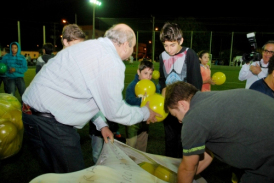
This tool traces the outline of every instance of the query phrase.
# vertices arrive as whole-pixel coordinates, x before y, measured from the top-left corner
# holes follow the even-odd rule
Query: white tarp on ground
[[[70,173],[58,174],[53,173],[45,174],[39,176],[33,179],[30,183],[39,183],[46,182],[57,183],[64,182],[68,183],[73,182],[84,183],[88,183],[92,182],[97,183],[139,183],[166,183],[166,182],[149,173],[143,169],[138,165],[139,163],[146,162],[157,165],[161,165],[169,169],[177,174],[177,170],[180,163],[182,159],[171,158],[164,156],[156,155],[142,152],[116,140],[115,140],[113,144],[109,143],[107,144],[105,143],[101,154],[95,166],[93,166],[80,171]],[[198,176],[192,183],[206,183],[205,179]],[[175,183],[176,181],[171,180]]]

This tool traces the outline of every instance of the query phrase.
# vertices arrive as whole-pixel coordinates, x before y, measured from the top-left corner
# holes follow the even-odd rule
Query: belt
[[[22,112],[26,114],[40,116],[50,118],[56,118],[50,113],[46,113],[40,112],[35,109],[24,103],[23,102],[22,111]]]

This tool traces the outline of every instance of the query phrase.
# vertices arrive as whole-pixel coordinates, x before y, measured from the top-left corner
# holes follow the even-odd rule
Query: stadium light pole
[[[95,39],[95,9],[96,5],[99,5],[100,7],[101,3],[102,2],[95,0],[90,0],[90,2],[94,4],[93,7],[93,32],[92,39]]]

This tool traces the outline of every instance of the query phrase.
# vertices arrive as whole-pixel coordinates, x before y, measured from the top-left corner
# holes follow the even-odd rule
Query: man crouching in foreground
[[[183,149],[183,158],[178,170],[178,183],[191,183],[194,176],[202,171],[211,163],[213,155],[220,160],[232,166],[244,170],[240,183],[256,183],[260,182],[269,183],[274,183],[274,153],[273,149],[274,145],[274,122],[273,118],[274,110],[274,103],[270,97],[262,93],[250,90],[242,89],[234,89],[222,91],[200,92],[193,85],[180,81],[167,86],[165,100],[165,110],[170,112],[173,116],[177,117],[178,121],[183,124],[181,134],[181,138]],[[237,110],[240,105],[243,110]]]

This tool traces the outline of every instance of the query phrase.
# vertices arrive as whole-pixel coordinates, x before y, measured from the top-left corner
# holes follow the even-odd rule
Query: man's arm
[[[243,65],[242,66],[242,67],[239,73],[238,79],[241,81],[247,80],[249,78],[253,75],[251,71],[249,70],[250,68],[250,64],[245,64]]]
[[[114,139],[113,138],[113,133],[110,131],[108,126],[106,122],[106,119],[100,110],[91,120],[95,125],[97,130],[100,131],[101,131],[103,137],[105,142],[107,143],[108,141],[109,140],[107,139],[108,137],[113,144]]]
[[[188,156],[183,156],[183,158],[180,165],[178,169],[177,177],[178,181],[178,183],[192,183],[197,171],[199,162],[199,155],[192,155]]]
[[[210,165],[212,161],[214,156],[212,152],[208,150],[205,151],[207,152],[204,152],[203,156],[199,159],[201,159],[199,162],[198,168],[196,174],[199,174],[200,173]]]
[[[165,81],[166,79],[164,74],[163,69],[164,66],[162,65],[164,65],[162,57],[162,56],[160,53],[159,60],[160,65],[159,68],[160,75],[159,80],[160,90],[162,93],[163,88],[167,87],[166,86]]]

